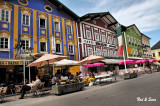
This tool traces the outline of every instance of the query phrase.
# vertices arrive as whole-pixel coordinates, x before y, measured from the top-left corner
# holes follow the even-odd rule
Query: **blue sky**
[[[78,15],[81,16],[82,16],[88,13],[103,12],[107,12],[109,11],[116,19],[119,23],[124,25],[127,26],[132,24],[136,24],[140,31],[145,34],[151,38],[150,42],[152,46],[160,40],[160,1],[158,0],[58,0],[61,2],[69,8]]]

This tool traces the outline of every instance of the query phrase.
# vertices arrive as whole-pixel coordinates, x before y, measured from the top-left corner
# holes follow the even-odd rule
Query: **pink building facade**
[[[118,56],[118,42],[115,30],[118,24],[118,23],[113,17],[110,13],[106,12],[107,13],[100,13],[92,14],[88,14],[82,17],[81,17],[80,21],[78,25],[78,34],[79,52],[79,56],[80,60],[81,60],[86,57],[90,55],[95,55],[102,56],[108,58],[117,58]]]

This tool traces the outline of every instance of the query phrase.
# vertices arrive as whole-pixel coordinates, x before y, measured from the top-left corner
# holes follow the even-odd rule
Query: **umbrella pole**
[[[50,70],[49,64],[49,60],[46,62],[48,62],[48,66],[47,75],[49,72],[49,68]]]
[[[123,55],[124,61],[125,71],[127,71],[126,62],[125,61],[124,50],[123,51]]]
[[[55,75],[54,70],[55,66],[54,68],[54,62],[53,65],[53,75]]]

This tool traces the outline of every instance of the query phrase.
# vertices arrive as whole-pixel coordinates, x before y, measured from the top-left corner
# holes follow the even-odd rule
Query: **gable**
[[[107,27],[106,23],[100,19],[95,19],[93,20],[87,20],[84,22],[90,23],[90,24],[98,26],[106,29],[114,31],[109,27]]]

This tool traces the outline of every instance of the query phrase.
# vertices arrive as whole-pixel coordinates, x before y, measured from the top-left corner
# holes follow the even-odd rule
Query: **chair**
[[[36,95],[40,97],[44,90],[43,90],[45,82],[41,82],[38,86],[35,87],[30,90],[30,93],[35,93],[32,95]]]
[[[1,101],[5,101],[7,98],[6,97],[7,87],[2,87],[0,90],[0,97]]]

